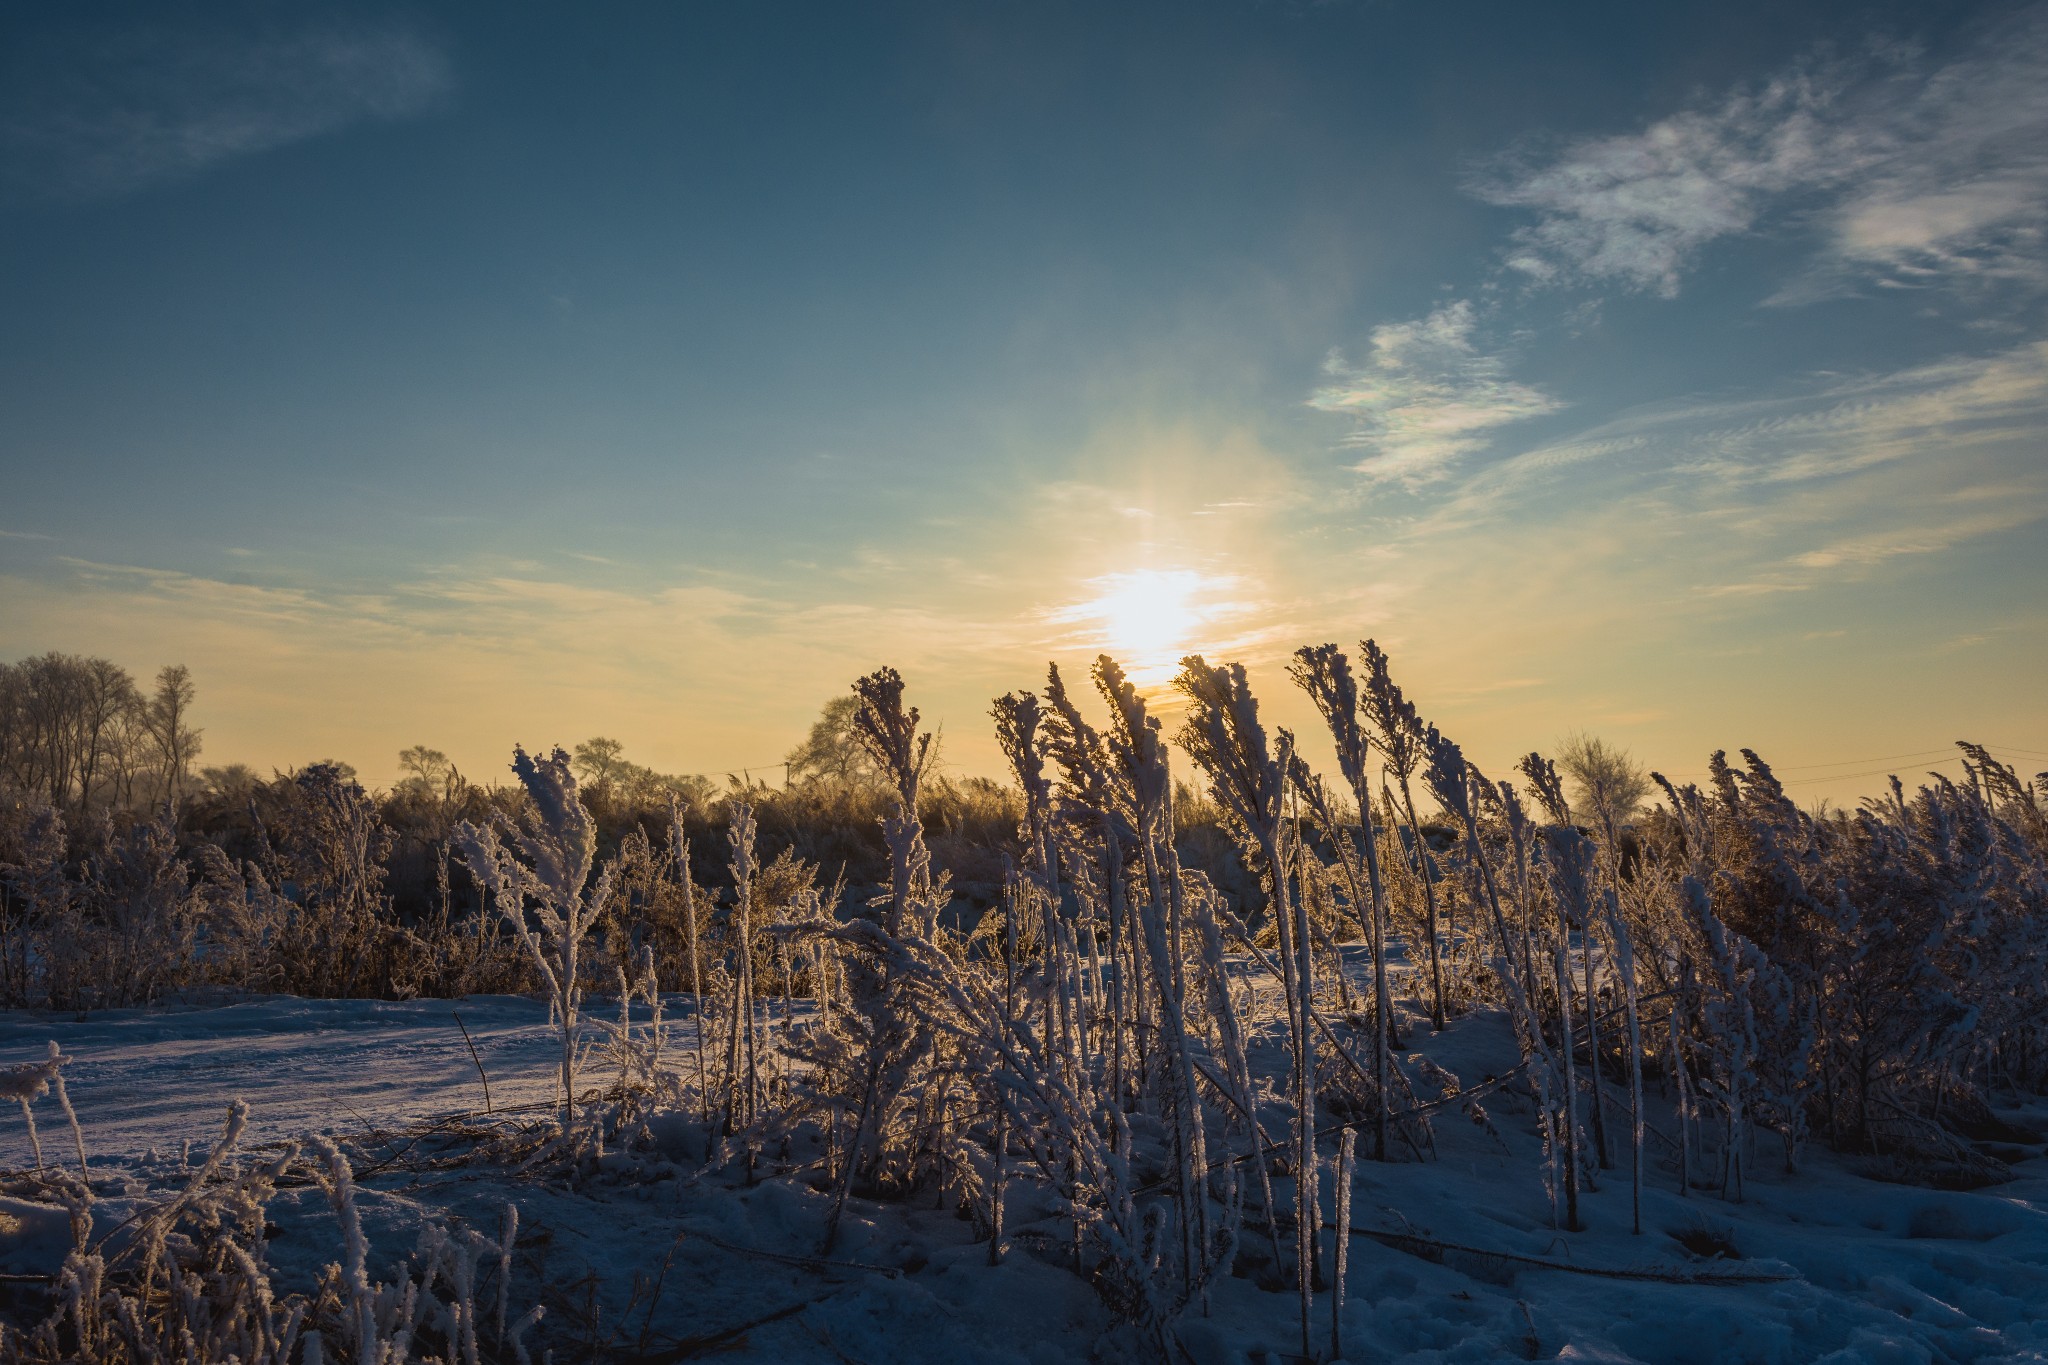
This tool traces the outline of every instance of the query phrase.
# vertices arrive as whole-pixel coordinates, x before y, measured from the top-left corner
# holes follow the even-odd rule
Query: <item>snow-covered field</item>
[[[83,1018],[0,1011],[0,1063],[39,1059],[52,1039],[76,1059],[65,1075],[93,1151],[114,1155],[176,1148],[187,1137],[203,1141],[218,1125],[229,1099],[239,1097],[250,1106],[252,1142],[323,1132],[339,1138],[359,1136],[369,1127],[401,1125],[449,1111],[484,1108],[482,1081],[461,1030],[466,1026],[500,1107],[550,1099],[554,1082],[545,1004],[510,996],[404,1002],[315,1000],[271,995],[211,1009],[100,1011]],[[19,1166],[30,1160],[27,1136],[17,1117],[11,1125],[0,1117],[0,1165]]]
[[[322,1131],[345,1141],[367,1178],[364,1206],[382,1262],[405,1253],[422,1218],[436,1214],[494,1229],[507,1201],[520,1208],[519,1276],[527,1297],[548,1303],[547,1340],[559,1359],[681,1360],[710,1355],[793,1361],[1057,1361],[1122,1358],[1133,1344],[1090,1286],[1065,1268],[1066,1231],[1025,1195],[1012,1213],[1010,1255],[993,1268],[972,1224],[933,1206],[856,1205],[829,1261],[815,1261],[828,1206],[817,1172],[769,1154],[754,1184],[739,1171],[707,1173],[680,1129],[669,1160],[573,1191],[494,1168],[422,1163],[408,1138],[437,1116],[483,1108],[483,1083],[454,1015],[462,1015],[499,1109],[548,1100],[554,1059],[544,1006],[508,997],[384,1004],[268,998],[208,1009],[111,1011],[88,1018],[0,1015],[0,1063],[37,1060],[52,1037],[75,1059],[67,1071],[99,1187],[110,1202],[176,1170],[187,1139],[203,1150],[233,1096],[250,1104],[253,1143]],[[1816,1145],[1793,1176],[1761,1148],[1742,1204],[1697,1192],[1682,1198],[1654,1140],[1641,1236],[1632,1235],[1625,1165],[1584,1201],[1587,1232],[1554,1232],[1540,1178],[1541,1154],[1524,1104],[1502,1090],[1485,1098],[1490,1128],[1450,1109],[1436,1119],[1437,1160],[1360,1166],[1351,1223],[1374,1234],[1352,1240],[1344,1346],[1346,1360],[1983,1361],[2048,1359],[2048,1159],[2018,1155],[2011,1184],[1956,1193],[1876,1182]],[[1258,1284],[1259,1257],[1249,1253],[1181,1333],[1196,1360],[1288,1360],[1299,1347],[1293,1294]],[[1435,1036],[1411,1026],[1406,1040],[1472,1084],[1515,1063],[1515,1044],[1501,1016],[1482,1012]],[[335,1256],[335,1226],[316,1190],[281,1195],[272,1260],[309,1271]],[[0,1114],[0,1166],[28,1165],[29,1145],[18,1115]],[[0,1230],[0,1269],[31,1272],[44,1249]],[[46,1155],[69,1157],[61,1119],[47,1103],[38,1109]],[[1675,1283],[1598,1272],[1671,1277],[1735,1276],[1737,1283]],[[1282,1050],[1271,1039],[1253,1064],[1280,1071]],[[2006,1117],[2040,1126],[2048,1110]]]

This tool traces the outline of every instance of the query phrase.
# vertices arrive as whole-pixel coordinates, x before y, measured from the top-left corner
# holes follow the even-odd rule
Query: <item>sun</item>
[[[1144,570],[1102,576],[1090,584],[1099,591],[1062,615],[1090,626],[1091,643],[1117,660],[1134,682],[1147,687],[1162,685],[1172,677],[1182,656],[1200,650],[1202,629],[1207,613],[1198,600],[1208,583],[1194,570]]]

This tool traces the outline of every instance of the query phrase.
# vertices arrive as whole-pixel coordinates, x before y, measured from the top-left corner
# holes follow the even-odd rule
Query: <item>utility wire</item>
[[[1820,768],[1858,766],[1868,763],[1878,763],[1899,760],[1915,760],[1938,755],[1954,755],[1953,745],[1921,751],[1888,755],[1872,756],[1868,758],[1797,765],[1785,765],[1784,771],[1799,771]]]
[[[1910,760],[1918,762],[1944,762],[1960,760],[1963,756],[1951,746],[1910,753],[1798,765],[1771,765],[1773,772],[1807,772],[1823,768],[1846,767],[1897,760]],[[1852,773],[1836,774],[1822,773],[1815,776],[1784,781],[1782,785],[1797,785],[1821,781],[1846,780],[1876,774],[1868,773]],[[2048,758],[2048,753],[2011,746],[1983,745],[1992,755],[2023,755]],[[1687,778],[1706,776],[1704,771],[1679,773],[1666,771],[1666,777]],[[1887,771],[1879,768],[1877,774]]]

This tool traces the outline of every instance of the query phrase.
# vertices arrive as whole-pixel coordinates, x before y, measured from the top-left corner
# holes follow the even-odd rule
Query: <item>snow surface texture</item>
[[[1527,1104],[1500,1090],[1484,1098],[1491,1128],[1450,1109],[1436,1120],[1436,1161],[1359,1165],[1352,1200],[1352,1242],[1344,1343],[1347,1361],[2048,1361],[2048,1159],[2017,1153],[2012,1183],[1968,1193],[1878,1183],[1816,1146],[1794,1176],[1760,1147],[1743,1204],[1698,1191],[1682,1198],[1665,1162],[1652,1162],[1641,1237],[1631,1235],[1625,1169],[1582,1199],[1587,1232],[1556,1233],[1538,1173],[1543,1159]],[[588,1182],[576,1192],[488,1167],[420,1171],[392,1161],[359,1194],[378,1269],[403,1256],[428,1216],[492,1229],[508,1201],[520,1208],[519,1286],[550,1309],[542,1337],[560,1359],[732,1357],[792,1361],[1057,1361],[1122,1358],[1131,1344],[1091,1287],[1067,1269],[1065,1228],[1021,1186],[1009,1214],[1009,1256],[993,1268],[972,1223],[929,1205],[853,1203],[828,1261],[815,1259],[831,1196],[764,1161],[757,1178],[702,1166],[701,1137],[679,1126],[651,1179]],[[541,1003],[504,998],[398,1003],[272,998],[210,1009],[108,1012],[88,1018],[0,1015],[0,1063],[41,1061],[53,1036],[75,1060],[66,1070],[103,1201],[112,1205],[184,1170],[186,1141],[203,1153],[232,1097],[250,1104],[250,1143],[322,1132],[351,1143],[360,1170],[404,1146],[393,1134],[454,1110],[481,1110],[483,1089],[454,1014],[460,1012],[489,1076],[495,1106],[548,1105],[557,1084],[560,1044]],[[1207,1317],[1191,1311],[1180,1336],[1196,1361],[1286,1360],[1298,1336],[1293,1294],[1258,1283],[1256,1256],[1244,1255],[1246,1275],[1218,1285]],[[1409,1002],[1404,1041],[1471,1085],[1516,1063],[1516,1043],[1501,1013],[1474,1013],[1434,1036]],[[273,1262],[310,1273],[337,1255],[334,1219],[316,1190],[293,1190],[274,1203]],[[0,1270],[30,1274],[63,1254],[66,1230],[35,1205],[0,1206]],[[1286,1045],[1268,1028],[1250,1053],[1265,1086],[1284,1077]],[[33,1163],[18,1112],[0,1115],[0,1165]],[[1672,1283],[1580,1273],[1534,1263],[1678,1276],[1743,1275],[1744,1283]],[[40,1107],[46,1159],[70,1162],[62,1121]],[[2005,1116],[2024,1127],[2048,1121],[2042,1109]],[[1336,1198],[1324,1174],[1325,1216]]]

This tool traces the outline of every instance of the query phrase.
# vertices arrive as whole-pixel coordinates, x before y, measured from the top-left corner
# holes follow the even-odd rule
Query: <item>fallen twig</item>
[[[786,1254],[744,1247],[702,1232],[686,1232],[679,1234],[679,1240],[685,1236],[694,1237],[731,1253],[769,1260],[807,1270],[816,1271],[820,1269],[844,1269],[879,1274],[891,1278],[900,1277],[903,1272],[898,1268],[851,1261],[837,1260],[813,1256]]]
[[[485,1113],[490,1114],[493,1108],[488,1077],[472,1038],[458,1012],[451,1011],[451,1015],[462,1033],[482,1082],[485,1104]]]
[[[1632,1268],[1585,1266],[1557,1260],[1440,1241],[1410,1233],[1399,1233],[1352,1226],[1347,1229],[1352,1235],[1365,1237],[1406,1253],[1439,1263],[1450,1253],[1482,1257],[1536,1268],[1604,1278],[1695,1285],[1738,1285],[1788,1282],[1802,1278],[1793,1270],[1692,1271],[1681,1267],[1640,1267]],[[1325,1220],[1323,1228],[1335,1230],[1335,1225]]]
[[[1347,1232],[1441,1265],[1449,1254],[1465,1255],[1542,1269],[1603,1278],[1707,1286],[1782,1283],[1803,1278],[1793,1269],[1771,1270],[1697,1271],[1679,1267],[1600,1267],[1442,1241],[1412,1233],[1393,1232],[1350,1225]],[[1245,1226],[1265,1229],[1264,1220],[1246,1216]],[[1320,1225],[1327,1230],[1336,1230],[1337,1225],[1325,1219]]]

